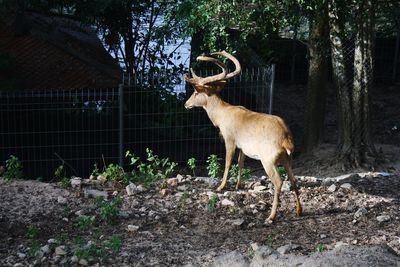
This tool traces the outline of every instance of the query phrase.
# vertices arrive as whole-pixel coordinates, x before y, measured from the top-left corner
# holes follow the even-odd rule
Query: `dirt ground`
[[[370,173],[365,170],[344,171],[334,161],[334,145],[324,145],[311,156],[294,155],[294,172],[299,181],[304,215],[296,218],[294,198],[286,181],[281,197],[281,204],[276,222],[267,226],[264,222],[269,214],[272,201],[271,185],[257,162],[246,161],[246,165],[252,167],[254,176],[238,191],[234,191],[233,184],[222,194],[214,195],[218,182],[207,177],[199,178],[183,175],[162,192],[158,186],[137,190],[128,196],[123,189],[114,193],[123,197],[118,216],[112,224],[104,222],[99,214],[99,209],[94,198],[85,197],[84,191],[89,187],[78,189],[63,189],[59,183],[45,183],[21,180],[7,182],[0,178],[0,266],[227,266],[400,266],[400,123],[398,113],[400,102],[399,85],[382,89],[384,93],[376,91],[372,96],[372,112],[374,142],[387,144],[376,146],[385,156],[385,164]],[[304,87],[288,86],[276,89],[275,113],[285,118],[295,134],[295,140],[301,140],[303,115],[305,98]],[[327,103],[325,142],[334,144],[337,136],[335,103],[329,99]],[[77,217],[93,218],[94,222],[85,228],[78,226]],[[116,198],[112,191],[107,192],[110,199]],[[296,145],[301,149],[301,142]]]
[[[336,176],[344,174],[334,166],[310,157],[297,159],[295,173],[299,181],[304,214],[296,218],[294,198],[285,181],[278,218],[271,226],[264,223],[272,203],[271,185],[265,177],[254,177],[244,183],[244,187],[238,191],[233,190],[233,184],[222,194],[218,194],[215,207],[210,208],[210,202],[218,182],[209,178],[197,178],[184,175],[170,184],[163,192],[157,187],[137,191],[129,196],[123,191],[113,193],[123,196],[123,202],[118,217],[112,225],[101,221],[94,199],[79,193],[86,189],[64,189],[57,183],[45,183],[21,180],[9,182],[0,179],[0,266],[65,266],[78,265],[103,266],[223,266],[300,266],[367,266],[400,266],[400,167],[400,147],[382,146],[388,156],[388,164],[381,169],[382,173],[362,173],[358,175]],[[120,250],[115,253],[100,245],[116,234],[122,243]],[[76,218],[82,214],[95,217],[96,221],[87,230],[77,226]],[[83,240],[83,244],[97,244],[98,252],[92,250],[80,258],[74,257],[79,249],[78,240]],[[264,255],[264,263],[260,263],[259,251],[266,248],[271,249],[273,257]],[[333,146],[324,146],[319,153],[325,153],[325,159],[329,159]],[[39,234],[34,238],[28,234],[34,225]],[[40,252],[32,256],[33,246],[37,246]],[[348,261],[335,263],[332,259],[344,260],[348,255]],[[99,254],[108,254],[104,259]]]

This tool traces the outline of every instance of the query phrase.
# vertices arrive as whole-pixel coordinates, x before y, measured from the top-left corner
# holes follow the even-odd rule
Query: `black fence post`
[[[124,96],[124,85],[122,84],[120,84],[118,89],[119,95],[119,158],[119,164],[122,168],[123,167],[124,157],[124,116],[123,112]]]

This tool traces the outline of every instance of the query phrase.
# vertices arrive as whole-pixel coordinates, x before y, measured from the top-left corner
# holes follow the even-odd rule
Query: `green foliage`
[[[218,178],[221,173],[221,164],[218,162],[221,160],[217,155],[213,154],[209,156],[206,162],[208,163],[207,169],[208,171],[208,175],[213,178]]]
[[[196,166],[197,160],[194,158],[189,158],[187,162],[187,164],[189,167],[193,172],[193,176],[197,176],[195,174],[195,169],[198,167]]]
[[[13,179],[18,179],[23,177],[23,166],[21,162],[16,156],[12,155],[10,155],[9,159],[6,160],[6,169],[4,173],[4,179],[7,181],[9,181]]]
[[[219,198],[218,198],[217,194],[213,193],[210,197],[207,204],[207,209],[210,211],[214,211],[216,207],[218,202],[219,202]]]
[[[183,192],[183,193],[180,198],[180,206],[181,210],[185,209],[187,204],[188,198],[189,200],[190,194],[187,192]]]
[[[146,162],[141,162],[139,157],[137,157],[129,151],[126,152],[126,156],[130,161],[130,165],[134,167],[131,173],[133,180],[145,184],[147,187],[154,184],[161,180],[164,180],[175,171],[175,169],[178,164],[174,162],[170,162],[168,158],[161,158],[157,155],[155,155],[151,149],[147,148],[146,150],[147,156]]]
[[[71,212],[71,208],[69,206],[65,206],[63,209],[63,215],[64,217],[68,217],[69,216]]]
[[[117,183],[119,183],[124,186],[128,185],[130,180],[129,174],[126,173],[122,167],[116,164],[112,164],[112,163],[108,165],[103,174],[107,179]]]
[[[278,172],[281,177],[283,177],[287,175],[286,172],[285,168],[282,166],[278,166],[277,169]]]
[[[87,229],[91,227],[94,224],[95,220],[95,216],[93,216],[79,215],[75,220],[75,225],[81,229]]]
[[[265,241],[265,245],[266,245],[271,248],[272,248],[273,243],[273,239],[272,235],[268,235]]]
[[[325,251],[325,245],[323,244],[318,244],[316,248],[317,253],[318,252],[322,252]]]
[[[101,173],[98,167],[97,163],[94,163],[92,172],[91,173],[92,176],[96,176],[97,177]]]
[[[97,258],[104,262],[108,260],[112,256],[117,254],[121,249],[122,245],[122,241],[120,237],[114,234],[110,239],[102,241],[95,241],[91,240],[87,241],[81,237],[75,238],[74,243],[75,243],[74,254],[76,256],[80,259],[84,259]]]
[[[119,208],[122,204],[122,197],[119,197],[119,196],[109,201],[105,200],[102,196],[96,199],[97,206],[98,206],[101,219],[107,223],[110,224],[114,223],[117,217],[119,212]]]
[[[237,182],[238,174],[238,164],[232,164],[231,169],[229,171],[229,175],[235,179],[235,182]],[[246,180],[250,178],[251,172],[251,170],[252,169],[243,167],[242,170],[241,175],[241,179]]]
[[[40,244],[38,238],[40,234],[40,231],[38,227],[34,225],[30,225],[27,231],[27,235],[30,240],[30,244],[28,252],[28,256],[31,257],[35,257],[38,253],[40,249]]]

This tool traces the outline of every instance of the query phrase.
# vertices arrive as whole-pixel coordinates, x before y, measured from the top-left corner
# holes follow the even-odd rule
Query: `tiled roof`
[[[100,41],[92,30],[70,19],[54,16],[47,16],[31,12],[25,14],[29,33],[22,36],[16,36],[14,30],[14,21],[0,22],[0,52],[8,54],[14,59],[12,73],[18,84],[22,89],[49,89],[98,88],[115,87],[120,83],[122,72],[118,65],[103,47]],[[5,78],[0,75],[0,79]]]

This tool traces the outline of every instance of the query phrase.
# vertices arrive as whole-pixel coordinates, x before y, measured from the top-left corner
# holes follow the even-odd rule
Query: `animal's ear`
[[[199,93],[206,92],[206,86],[197,84],[196,84],[194,85],[193,86],[195,91]]]

